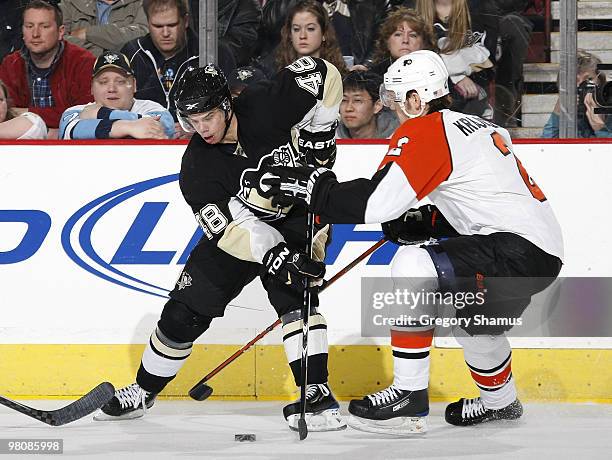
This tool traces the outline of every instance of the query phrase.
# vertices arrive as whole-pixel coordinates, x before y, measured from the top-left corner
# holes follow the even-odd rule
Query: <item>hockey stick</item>
[[[308,278],[304,279],[304,300],[301,311],[302,329],[302,346],[300,386],[300,417],[298,421],[299,440],[304,440],[308,434],[307,424],[305,419],[306,407],[308,349],[309,320],[311,304],[311,297],[310,282]],[[314,231],[314,214],[308,211],[307,218],[306,249],[306,254],[312,258],[312,251]]]
[[[205,383],[213,377],[249,349],[262,338],[282,323],[280,318],[279,318],[233,354],[211,371],[192,387],[188,395],[195,400],[202,401],[206,399],[213,393],[213,389]],[[322,292],[334,283],[362,261],[382,246],[387,240],[383,238],[368,249],[328,280],[324,281],[323,285],[319,292]]]
[[[59,426],[64,425],[84,417],[98,409],[109,402],[114,395],[115,390],[112,384],[107,382],[103,382],[80,398],[64,407],[55,410],[47,411],[33,408],[0,396],[0,404],[22,413],[23,414],[36,419],[51,426]]]

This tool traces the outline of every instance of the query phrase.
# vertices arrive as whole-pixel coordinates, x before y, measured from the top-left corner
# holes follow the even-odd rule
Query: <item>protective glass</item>
[[[403,104],[405,101],[405,92],[401,91],[397,91],[393,89],[387,88],[384,83],[379,86],[379,97],[381,101],[385,107],[393,108],[397,103]]]
[[[178,121],[181,127],[184,131],[189,133],[193,133],[196,131],[193,127],[187,116],[182,114],[178,109],[176,113]]]

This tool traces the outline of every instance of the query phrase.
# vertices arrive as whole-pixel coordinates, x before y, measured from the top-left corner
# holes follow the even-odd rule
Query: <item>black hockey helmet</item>
[[[178,120],[184,130],[190,132],[195,131],[188,119],[188,115],[206,112],[220,107],[225,113],[226,127],[229,127],[232,110],[232,99],[227,80],[221,69],[215,64],[210,63],[203,67],[189,66],[179,77],[174,95],[174,101]]]

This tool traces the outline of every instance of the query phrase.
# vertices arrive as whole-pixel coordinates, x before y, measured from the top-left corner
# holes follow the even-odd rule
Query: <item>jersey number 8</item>
[[[219,234],[228,226],[228,219],[219,209],[215,204],[207,204],[196,215],[196,219],[206,235],[209,239],[213,239],[213,234]]]

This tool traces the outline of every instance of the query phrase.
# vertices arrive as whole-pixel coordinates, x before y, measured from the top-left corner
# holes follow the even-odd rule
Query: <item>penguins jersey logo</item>
[[[262,157],[256,169],[245,169],[242,174],[241,179],[241,188],[237,196],[246,206],[262,219],[271,220],[277,220],[285,215],[291,207],[281,208],[273,207],[269,198],[263,198],[259,192],[262,188],[261,184],[257,183],[258,174],[253,173],[257,171],[264,165],[275,166],[286,166],[293,167],[297,165],[297,153],[292,146],[291,142],[278,147],[268,154]]]
[[[277,148],[271,152],[271,158],[272,162],[271,165],[276,166],[290,166],[292,167],[296,165],[296,156],[292,147],[290,143],[284,145]],[[264,159],[270,155],[264,157],[260,163],[263,164]],[[270,163],[267,160],[265,164]]]
[[[186,289],[184,288],[188,287],[192,286],[192,278],[187,272],[183,271],[179,277],[176,284],[179,290]]]

